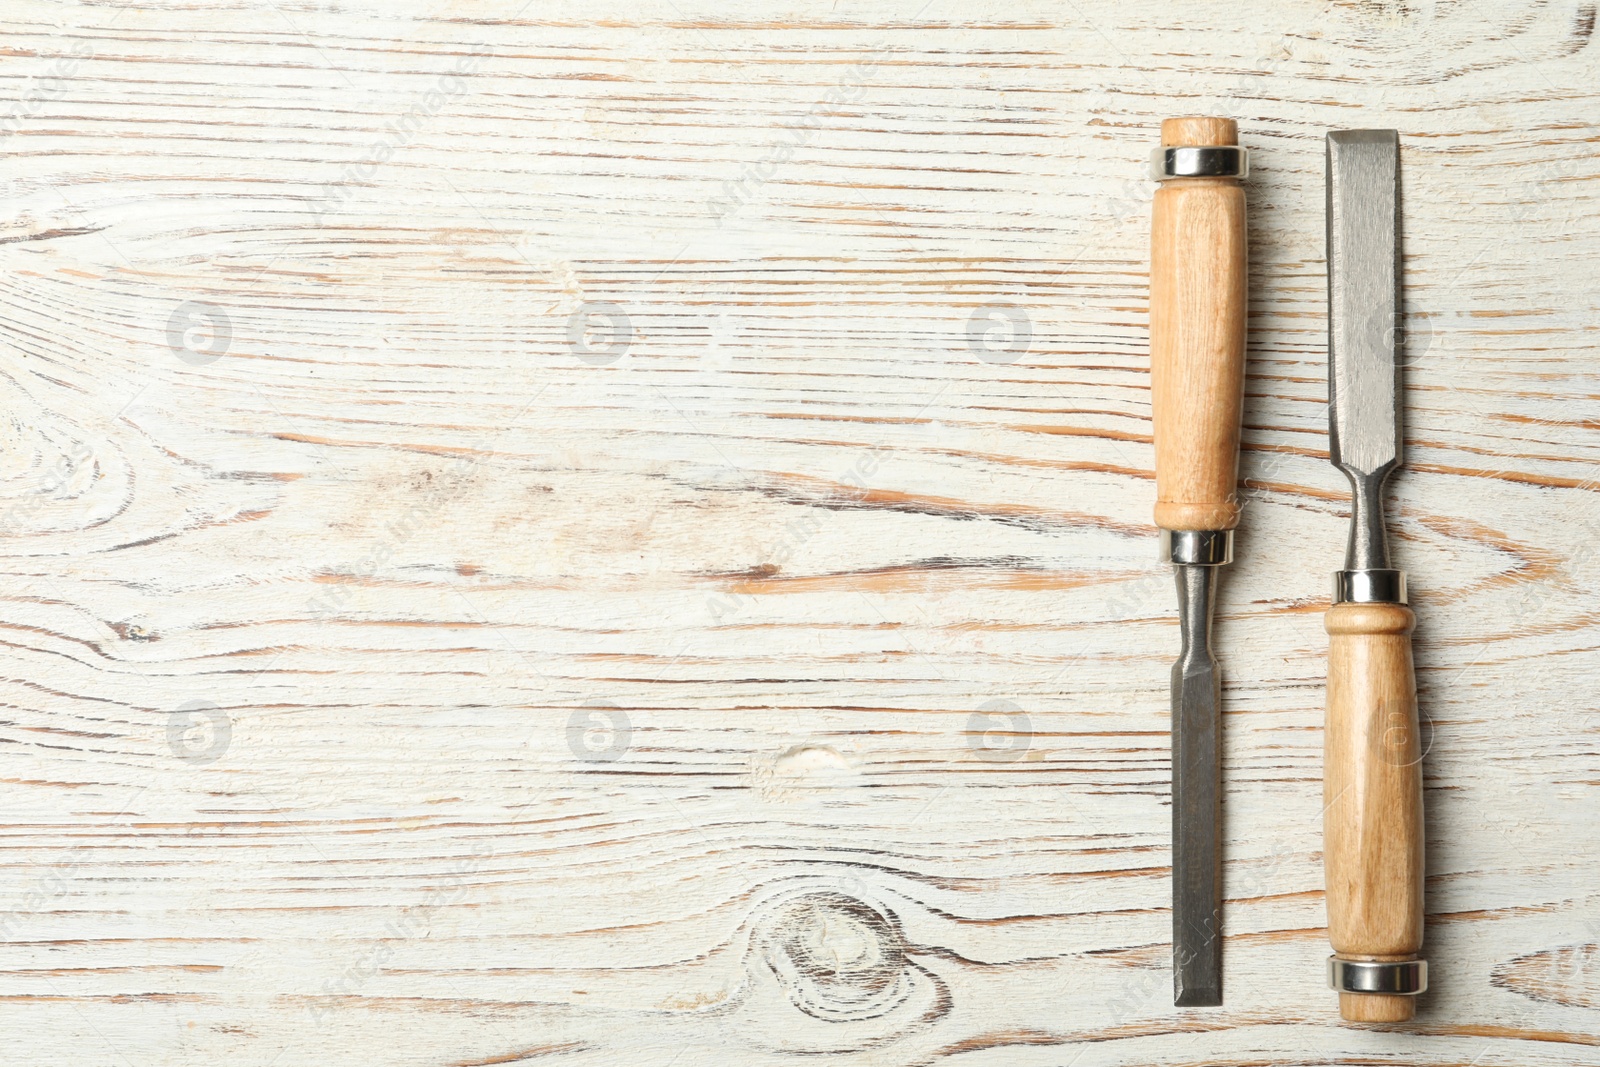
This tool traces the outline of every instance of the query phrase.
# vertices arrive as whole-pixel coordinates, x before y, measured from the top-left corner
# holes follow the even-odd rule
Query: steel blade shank
[[[1176,569],[1183,648],[1171,678],[1173,787],[1173,945],[1174,1003],[1179,1006],[1213,1006],[1221,1004],[1220,723],[1220,680],[1210,640],[1217,566],[1180,566]]]

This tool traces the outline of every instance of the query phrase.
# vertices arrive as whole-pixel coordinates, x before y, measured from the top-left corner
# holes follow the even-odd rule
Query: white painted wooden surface
[[[3,818],[0,1014],[6,1062],[61,1065],[588,1064],[1080,1064],[1562,1064],[1600,1062],[1600,676],[1597,297],[1600,90],[1592,3],[976,3],[430,2],[6,3],[0,17],[4,441],[0,441]],[[1413,576],[1427,751],[1431,991],[1414,1026],[1341,1026],[1322,980],[1320,725],[1325,585],[1343,550],[1344,486],[1325,461],[1322,133],[1367,124],[1404,131],[1409,322],[1408,470],[1396,484],[1398,556]],[[1155,563],[1145,337],[1146,155],[1163,115],[1231,112],[1254,150],[1252,363],[1243,466],[1249,504],[1218,627],[1227,675],[1227,1007],[1170,1008],[1166,674],[1177,645],[1169,576]]]

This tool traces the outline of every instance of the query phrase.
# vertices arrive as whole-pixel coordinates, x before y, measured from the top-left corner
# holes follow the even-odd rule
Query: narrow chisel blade
[[[1173,950],[1174,1002],[1176,1006],[1215,1006],[1221,1004],[1220,731],[1220,680],[1209,642],[1217,566],[1180,566],[1176,568],[1183,650],[1172,671],[1173,883]]]

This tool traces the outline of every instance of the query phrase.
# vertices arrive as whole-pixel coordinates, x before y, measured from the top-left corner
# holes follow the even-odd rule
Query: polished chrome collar
[[[1426,960],[1388,961],[1349,960],[1332,955],[1328,961],[1328,979],[1330,987],[1342,993],[1414,995],[1426,991],[1428,982]]]
[[[1153,151],[1151,158],[1151,178],[1160,181],[1176,178],[1219,177],[1244,178],[1248,176],[1248,150],[1239,146],[1164,146]]]
[[[1407,604],[1407,585],[1404,571],[1387,568],[1368,569],[1348,569],[1335,572],[1334,577],[1333,600],[1334,604],[1351,603],[1384,603]]]
[[[1233,530],[1200,531],[1174,530],[1160,529],[1160,557],[1163,562],[1179,565],[1191,565],[1212,566],[1230,564],[1233,558]]]

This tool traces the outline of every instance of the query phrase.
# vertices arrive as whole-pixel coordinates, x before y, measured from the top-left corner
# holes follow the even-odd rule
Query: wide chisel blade
[[[1382,513],[1382,483],[1402,463],[1399,350],[1396,341],[1400,325],[1398,250],[1398,135],[1396,130],[1333,131],[1327,138],[1327,215],[1329,270],[1329,350],[1330,460],[1352,480],[1355,511],[1346,567],[1355,571],[1388,568],[1387,545]]]

